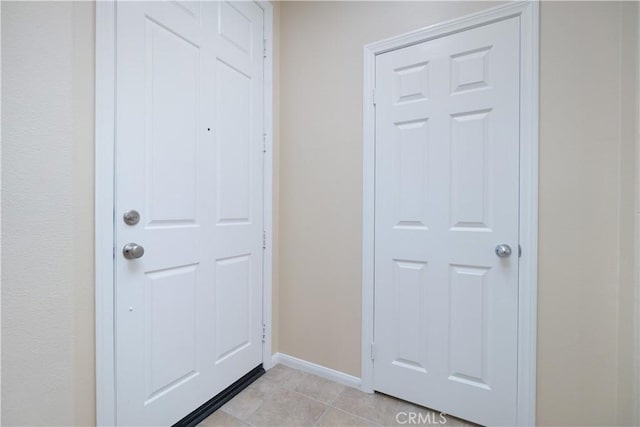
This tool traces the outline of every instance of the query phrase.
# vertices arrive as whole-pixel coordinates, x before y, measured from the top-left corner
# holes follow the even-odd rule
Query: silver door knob
[[[496,246],[495,251],[496,255],[501,258],[510,256],[512,252],[512,250],[510,246],[506,244],[500,244]]]
[[[123,221],[128,225],[135,225],[139,222],[140,218],[140,213],[135,210],[131,210],[126,212],[123,214]]]
[[[141,246],[135,243],[127,243],[123,248],[123,254],[124,258],[129,259],[136,259],[141,258],[144,254],[144,248]]]

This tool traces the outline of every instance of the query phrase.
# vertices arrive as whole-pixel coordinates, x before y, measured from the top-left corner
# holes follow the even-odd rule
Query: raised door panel
[[[229,258],[218,260],[216,264],[216,336],[217,348],[216,363],[220,363],[251,344],[251,328],[254,318],[251,287],[252,273],[251,255],[242,255]]]
[[[146,88],[146,125],[145,134],[147,158],[146,164],[149,205],[149,224],[159,224],[196,221],[198,135],[199,117],[199,72],[200,50],[197,45],[154,21],[147,19],[147,38],[146,65],[144,81]]]
[[[257,20],[262,18],[257,6],[249,2],[233,2],[221,1],[217,3],[218,22],[217,27],[218,41],[218,56],[226,63],[231,65],[240,71],[251,76],[255,69],[254,64],[256,56],[262,52],[262,23]]]
[[[419,119],[406,122],[395,123],[395,128],[397,144],[391,149],[395,152],[394,159],[395,179],[394,192],[396,199],[394,203],[395,207],[395,213],[394,228],[427,228],[429,222],[427,209],[428,187],[429,183],[427,166],[429,159],[429,124],[427,119]]]
[[[394,70],[394,93],[393,100],[396,105],[424,100],[428,100],[429,82],[429,62],[421,62],[416,64],[412,64],[398,68]]]
[[[450,189],[451,211],[451,226],[457,230],[469,228],[489,230],[491,226],[490,216],[492,207],[490,189],[491,170],[490,157],[490,141],[488,121],[490,120],[490,109],[461,113],[457,113],[451,116],[451,141],[450,146],[451,184]]]
[[[234,45],[241,51],[250,56],[253,48],[252,39],[253,25],[250,18],[246,16],[238,9],[238,5],[224,1],[219,4],[220,13],[219,20],[219,33],[222,38],[228,42]]]
[[[429,341],[427,331],[427,313],[425,309],[428,304],[427,294],[428,282],[428,263],[420,261],[393,260],[393,321],[394,355],[392,364],[401,369],[407,369],[426,375],[428,367],[428,351]]]
[[[219,129],[217,154],[216,158],[218,174],[217,183],[218,187],[217,216],[219,224],[232,223],[248,223],[251,219],[251,209],[252,197],[251,193],[253,169],[252,156],[252,135],[251,130],[253,126],[252,108],[251,77],[244,74],[219,60],[217,64],[218,78],[218,86],[217,105]]]
[[[451,55],[451,65],[452,75],[451,80],[452,94],[461,93],[472,90],[487,88],[490,86],[489,73],[489,53],[492,46],[482,46],[484,47],[472,49],[472,50]]]
[[[145,346],[144,350],[147,396],[146,405],[199,374],[197,363],[197,294],[197,265],[190,265],[146,273],[145,293],[146,297]]]
[[[489,339],[491,308],[490,304],[491,298],[490,267],[458,266],[450,266],[449,301],[449,343],[448,347],[449,361],[449,375],[447,379],[465,384],[490,390],[489,367],[489,357],[491,357],[491,349]]]

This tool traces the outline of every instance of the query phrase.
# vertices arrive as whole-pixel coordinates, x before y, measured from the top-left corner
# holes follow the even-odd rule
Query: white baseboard
[[[357,377],[320,365],[301,359],[288,355],[280,353],[276,353],[272,355],[272,366],[279,364],[310,373],[341,384],[355,388],[361,389],[361,379]]]

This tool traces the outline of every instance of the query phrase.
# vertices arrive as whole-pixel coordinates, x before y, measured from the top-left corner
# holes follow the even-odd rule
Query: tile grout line
[[[325,406],[329,407],[331,406],[329,403],[325,402],[322,401],[312,397],[293,389],[290,389],[284,388],[285,390],[290,391],[303,397],[309,399],[313,401],[321,404]]]
[[[306,398],[310,399],[314,401],[322,404],[328,407],[331,407],[335,401],[344,390],[345,386],[334,382],[332,382],[339,385],[344,388],[334,397],[328,402],[324,402],[313,397],[305,394],[295,389],[299,384],[298,384],[293,388],[289,388],[275,384],[275,386],[295,393]],[[314,375],[301,371],[295,370],[302,373],[305,379],[308,375]],[[293,367],[288,369],[294,369]]]
[[[333,405],[340,396],[344,391],[345,390],[345,386],[342,386],[342,388],[339,393],[336,394],[331,400],[328,404],[333,407]]]
[[[315,421],[313,424],[313,426],[318,426],[318,425],[320,421],[330,408],[328,405],[323,412],[321,414]]]

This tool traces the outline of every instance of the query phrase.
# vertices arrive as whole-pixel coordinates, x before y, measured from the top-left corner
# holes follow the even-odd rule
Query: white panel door
[[[262,95],[262,10],[253,3],[232,4],[208,2],[121,2],[117,3],[116,125],[116,354],[117,424],[122,425],[172,425],[261,363],[262,299]],[[122,248],[130,242],[144,247],[143,257],[125,260]],[[123,213],[134,209],[141,215],[138,223],[130,226],[123,221]]]
[[[512,18],[379,55],[376,60],[375,272],[375,340],[374,385],[376,390],[485,425],[516,425],[518,288],[519,130],[519,19]],[[509,245],[514,252],[509,257],[498,257],[494,250],[499,243]]]

